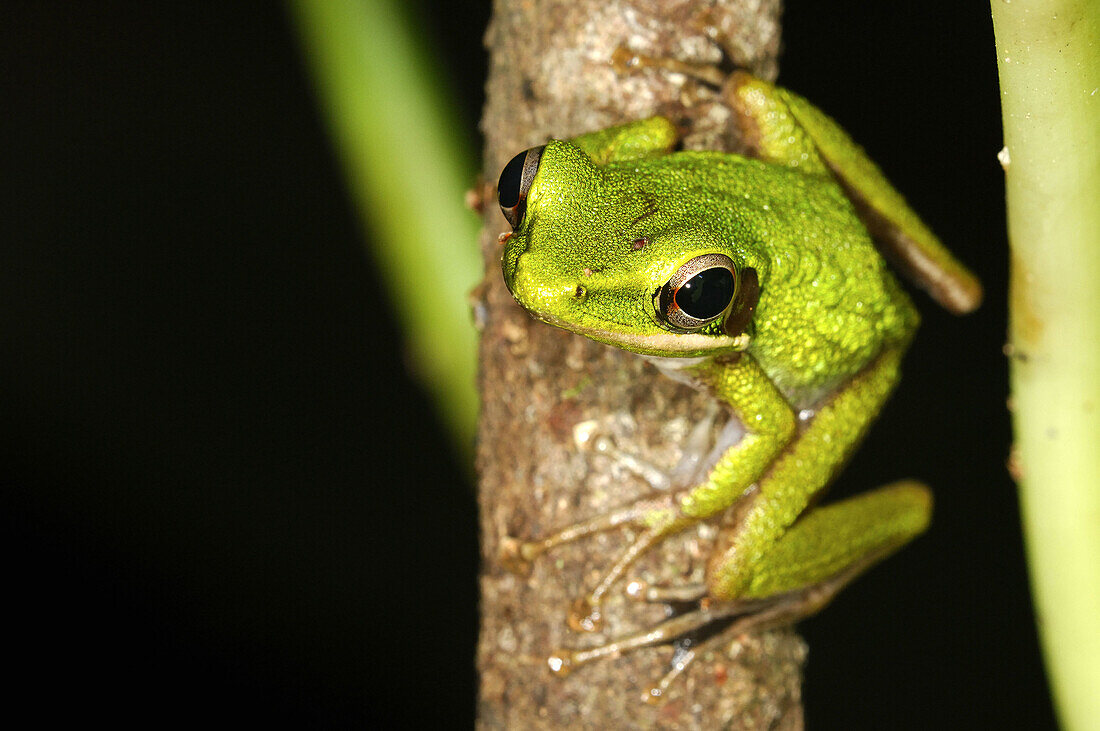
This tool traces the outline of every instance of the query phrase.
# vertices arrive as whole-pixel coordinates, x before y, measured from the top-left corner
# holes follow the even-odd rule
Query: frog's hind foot
[[[676,644],[669,671],[643,693],[642,699],[649,703],[661,703],[666,697],[669,689],[679,676],[698,658],[739,636],[787,626],[816,613],[826,606],[842,588],[866,568],[866,564],[858,564],[820,584],[771,598],[723,601],[706,598],[698,599],[700,585],[680,587],[635,587],[636,598],[643,600],[667,601],[673,605],[697,599],[695,608],[673,617],[653,627],[596,647],[579,650],[559,650],[547,660],[554,675],[565,676],[581,666],[603,658],[615,657],[632,650],[666,644]]]
[[[557,676],[564,677],[579,667],[600,659],[617,656],[639,648],[675,643],[676,647],[670,662],[670,670],[642,694],[642,699],[649,703],[659,703],[664,699],[670,686],[691,664],[694,660],[728,640],[731,636],[776,625],[767,623],[776,619],[776,615],[769,610],[776,600],[737,602],[711,602],[703,600],[695,609],[667,620],[651,628],[600,646],[582,650],[560,650],[548,658],[549,669]],[[775,624],[789,623],[786,619]]]

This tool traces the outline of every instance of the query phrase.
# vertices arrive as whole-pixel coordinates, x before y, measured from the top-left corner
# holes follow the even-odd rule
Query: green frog
[[[539,539],[505,541],[505,561],[518,568],[559,544],[627,524],[637,527],[636,541],[606,568],[599,583],[573,605],[569,625],[581,631],[600,627],[600,601],[641,553],[679,531],[721,514],[726,515],[699,587],[639,590],[655,601],[690,595],[704,600],[699,608],[648,632],[591,650],[556,653],[550,666],[561,674],[591,659],[668,640],[720,618],[732,618],[741,631],[789,623],[818,610],[847,582],[926,530],[933,502],[925,485],[903,481],[833,504],[819,506],[817,501],[857,446],[899,380],[899,363],[920,321],[917,311],[887,264],[887,260],[950,311],[961,314],[976,308],[982,296],[979,281],[945,249],[863,151],[835,122],[800,96],[739,71],[730,78],[725,92],[753,158],[715,151],[675,151],[680,136],[673,122],[660,116],[549,143],[518,154],[503,170],[498,185],[499,204],[513,231],[503,237],[503,278],[518,304],[546,323],[649,358],[662,370],[703,390],[723,405],[738,428],[698,484],[645,499]]]

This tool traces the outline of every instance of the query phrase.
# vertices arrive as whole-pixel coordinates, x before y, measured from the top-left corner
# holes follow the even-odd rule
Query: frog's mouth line
[[[532,312],[536,317],[547,324],[611,345],[639,354],[673,357],[696,357],[719,352],[729,352],[745,350],[747,338],[733,338],[726,335],[705,335],[697,333],[663,333],[647,335],[620,332],[611,327],[605,328],[577,325],[544,313]]]

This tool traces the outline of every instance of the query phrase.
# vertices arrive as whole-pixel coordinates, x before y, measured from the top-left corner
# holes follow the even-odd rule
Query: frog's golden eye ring
[[[676,273],[658,292],[658,314],[665,322],[676,329],[687,330],[696,330],[718,319],[728,310],[736,295],[737,283],[736,269],[732,259],[722,254],[707,254],[694,258],[683,265]]]
[[[514,230],[522,223],[526,209],[526,198],[540,161],[545,146],[538,146],[517,154],[504,168],[498,182],[498,201],[503,214]]]

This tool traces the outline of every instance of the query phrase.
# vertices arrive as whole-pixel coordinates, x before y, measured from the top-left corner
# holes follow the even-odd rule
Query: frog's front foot
[[[539,542],[526,542],[511,536],[505,536],[501,541],[499,553],[499,561],[509,572],[521,576],[529,575],[535,558],[546,550],[546,546]],[[567,617],[567,624],[574,632],[594,632],[601,629],[604,621],[600,607],[600,598],[610,583],[606,579],[596,593],[579,598],[572,602]]]

